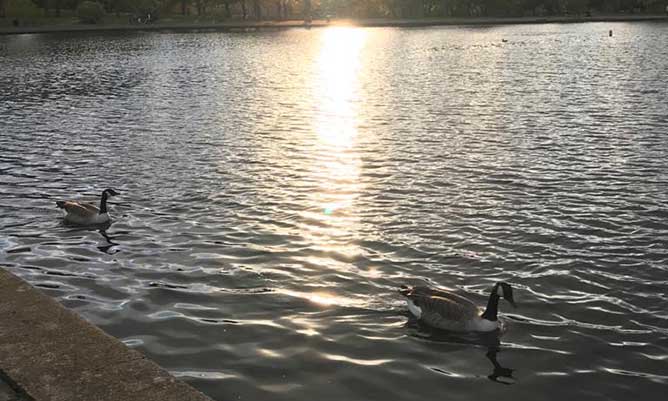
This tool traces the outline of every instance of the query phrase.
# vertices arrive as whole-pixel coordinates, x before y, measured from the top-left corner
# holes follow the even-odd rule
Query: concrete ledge
[[[28,399],[39,401],[212,401],[183,382],[178,380],[149,360],[142,354],[128,348],[118,340],[110,336],[12,274],[0,268],[0,370],[16,393]]]
[[[0,401],[32,401],[26,396],[21,395],[16,391],[14,389],[10,384],[6,382],[1,372],[0,373]]]

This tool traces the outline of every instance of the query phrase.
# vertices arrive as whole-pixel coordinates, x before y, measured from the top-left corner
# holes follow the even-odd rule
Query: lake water
[[[217,400],[415,400],[419,398],[521,400],[651,400],[664,399],[668,376],[668,23],[594,23],[510,26],[401,29],[337,28],[246,33],[151,33],[0,36],[0,263]],[[513,284],[519,308],[500,302],[506,332],[500,337],[435,332],[410,320],[397,288],[401,284],[430,284],[461,291],[483,306],[490,287],[500,279]],[[66,226],[54,201],[69,198],[95,200],[107,186],[122,192],[110,202],[114,223],[104,230]],[[485,354],[500,342],[496,368]]]

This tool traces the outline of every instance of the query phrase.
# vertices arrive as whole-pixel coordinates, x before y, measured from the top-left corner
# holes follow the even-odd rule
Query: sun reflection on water
[[[285,289],[278,289],[277,293],[296,298],[303,299],[323,307],[333,306],[344,307],[353,307],[355,306],[360,307],[364,305],[366,301],[360,298],[347,296],[338,295],[330,291],[324,290],[310,291],[306,292],[302,291],[296,291]],[[302,322],[306,327],[309,322]],[[296,321],[296,319],[291,319],[292,321]]]
[[[308,244],[309,251],[300,257],[307,266],[319,266],[337,271],[341,274],[355,268],[347,261],[359,254],[360,250],[355,240],[360,226],[359,212],[355,207],[355,201],[363,189],[360,181],[361,159],[357,144],[360,102],[359,77],[367,31],[362,29],[336,27],[322,32],[319,52],[312,67],[312,96],[313,114],[310,134],[304,138],[310,164],[305,171],[304,184],[310,188],[297,224],[301,236]],[[337,292],[337,278],[306,284],[297,291],[285,290],[287,295],[305,299],[320,306],[360,306],[366,301]],[[317,329],[306,323],[305,330]]]
[[[336,151],[342,151],[351,147],[357,134],[356,123],[357,125],[358,75],[360,67],[360,56],[366,40],[367,32],[363,29],[339,27],[326,30],[322,36],[322,45],[318,61],[318,68],[317,81],[315,85],[318,90],[316,94],[319,106],[316,130],[320,140],[326,146]]]
[[[314,206],[307,217],[321,223],[317,225],[309,225],[307,234],[318,245],[332,250],[333,246],[330,240],[344,237],[349,238],[354,222],[353,203],[360,190],[359,176],[360,159],[355,147],[357,134],[359,101],[358,80],[362,53],[366,39],[367,31],[358,28],[336,27],[323,32],[320,52],[316,66],[314,88],[314,100],[317,106],[313,126],[316,139],[313,150],[314,154],[313,179],[318,182],[319,190],[313,194],[311,201]],[[337,251],[347,252],[337,246]]]
[[[356,240],[360,237],[361,213],[356,203],[364,185],[360,180],[362,163],[358,142],[361,107],[360,77],[368,31],[363,29],[338,27],[320,31],[312,37],[318,43],[310,42],[304,49],[312,63],[290,66],[301,71],[311,81],[305,82],[309,89],[308,98],[293,99],[281,98],[286,104],[295,103],[308,104],[308,110],[295,117],[298,125],[283,130],[283,121],[273,133],[273,138],[257,145],[261,149],[269,149],[274,158],[270,161],[280,167],[277,179],[282,184],[271,187],[270,197],[289,198],[290,202],[281,205],[285,224],[272,224],[265,227],[284,235],[289,235],[299,250],[291,256],[294,263],[282,267],[293,273],[293,281],[278,286],[275,293],[290,296],[294,301],[301,299],[323,308],[334,306],[361,307],[367,303],[367,298],[341,292],[339,285],[344,276],[357,269],[351,261],[362,252]],[[298,323],[304,335],[315,335],[319,331],[310,318]],[[286,252],[283,243],[265,247],[280,252]],[[300,318],[293,315],[290,319],[294,324]],[[337,274],[326,275],[328,271]]]

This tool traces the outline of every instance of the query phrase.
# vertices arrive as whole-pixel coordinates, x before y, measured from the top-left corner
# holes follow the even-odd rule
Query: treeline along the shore
[[[104,15],[146,22],[153,22],[166,17],[189,19],[203,18],[250,20],[270,20],[311,18],[408,18],[431,17],[486,17],[559,16],[568,15],[579,16],[626,13],[659,13],[665,10],[667,0],[0,0],[0,19],[24,18],[61,18],[94,15],[85,22],[98,22]]]

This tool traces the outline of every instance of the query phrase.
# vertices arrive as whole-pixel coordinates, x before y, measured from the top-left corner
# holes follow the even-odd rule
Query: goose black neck
[[[484,319],[491,321],[497,321],[498,307],[498,303],[500,298],[495,292],[490,295],[487,306],[484,312],[481,316]]]
[[[107,212],[107,201],[108,195],[106,191],[103,191],[101,198],[100,205],[100,214],[108,213]]]

